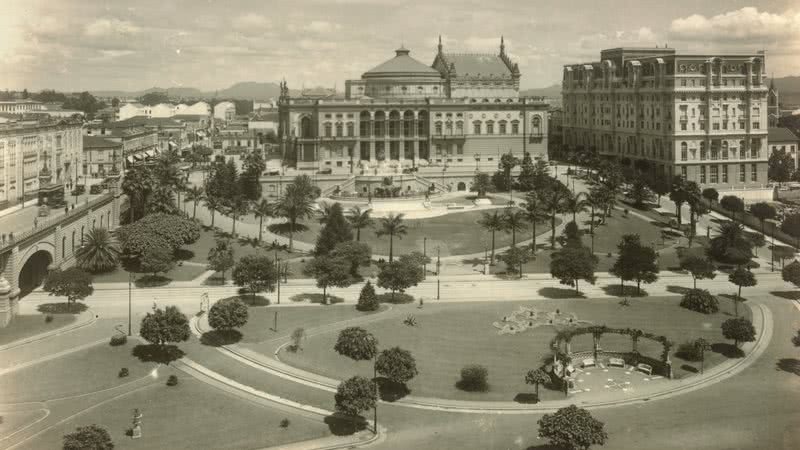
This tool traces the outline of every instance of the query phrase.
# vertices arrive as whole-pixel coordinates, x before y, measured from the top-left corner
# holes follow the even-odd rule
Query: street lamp
[[[474,156],[476,163],[476,170],[475,168],[476,173],[479,172],[479,168],[480,154],[476,153],[475,152]]]
[[[424,255],[423,262],[423,279],[426,279],[427,273],[427,260],[426,247],[427,237],[423,237],[423,257]]]
[[[132,284],[135,279],[132,271],[129,271],[129,305],[128,330],[128,336],[132,336]]]
[[[441,299],[440,298],[440,268],[441,264],[440,259],[440,248],[441,247],[437,246],[437,300]]]

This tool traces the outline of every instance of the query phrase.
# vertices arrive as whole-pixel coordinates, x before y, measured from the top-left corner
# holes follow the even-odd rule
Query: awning
[[[147,150],[145,153],[146,156],[149,157],[153,157],[155,155],[155,151],[153,150]]]

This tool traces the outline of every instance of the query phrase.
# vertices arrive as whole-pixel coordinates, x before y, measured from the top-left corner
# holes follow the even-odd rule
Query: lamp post
[[[129,305],[128,330],[128,336],[132,336],[132,282],[134,281],[133,272],[129,272]]]
[[[476,153],[475,152],[474,157],[476,162],[476,166],[475,170],[477,174],[479,172],[479,168],[480,154]]]
[[[426,247],[427,237],[423,237],[423,257],[424,255],[423,262],[423,279],[426,279],[427,275],[427,260]]]
[[[437,300],[441,299],[440,298],[440,265],[441,267],[440,258],[440,247],[437,246]]]

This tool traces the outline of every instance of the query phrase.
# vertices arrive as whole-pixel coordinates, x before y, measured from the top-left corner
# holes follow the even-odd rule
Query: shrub
[[[118,374],[119,378],[127,377],[129,374],[129,370],[126,368],[121,368]]]
[[[237,298],[228,298],[219,301],[212,305],[208,314],[208,322],[210,326],[216,330],[230,330],[234,328],[238,328],[243,326],[247,323],[248,317],[248,308],[242,301]]]
[[[457,387],[462,390],[470,392],[485,392],[489,390],[488,379],[488,369],[480,365],[469,365],[461,369],[461,378],[457,384]]]
[[[113,346],[118,346],[126,344],[127,340],[127,336],[125,335],[114,335],[110,340],[110,345]]]
[[[48,314],[45,317],[45,323],[51,323],[54,319],[52,315]]]
[[[684,342],[677,347],[676,356],[684,360],[693,362],[702,360],[702,352],[700,348],[693,342]]]
[[[380,303],[374,289],[373,285],[368,281],[361,290],[356,307],[357,310],[362,311],[375,311],[380,307]]]
[[[170,375],[166,383],[167,386],[176,386],[178,383],[178,379],[176,375]]]
[[[288,428],[290,424],[290,420],[287,418],[285,418],[280,421],[280,427],[283,428]]]
[[[718,312],[719,308],[719,302],[709,291],[702,289],[690,289],[683,297],[680,306],[700,313],[709,314]]]
[[[306,334],[304,328],[296,328],[292,333],[290,337],[291,343],[288,348],[291,352],[297,352],[298,350],[302,350],[302,342],[306,339]]]

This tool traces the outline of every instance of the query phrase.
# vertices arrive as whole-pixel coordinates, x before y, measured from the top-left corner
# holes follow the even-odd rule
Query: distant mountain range
[[[179,87],[161,88],[155,87],[140,91],[92,91],[92,95],[104,97],[136,98],[153,91],[166,91],[169,96],[176,99],[185,98],[210,98],[244,100],[266,100],[279,97],[280,89],[278,83],[266,82],[239,82],[227,88],[216,91],[203,91],[190,87]],[[800,76],[790,76],[781,78],[775,78],[774,82],[782,96],[794,97],[800,94]],[[553,98],[561,96],[561,84],[554,84],[549,87],[525,89],[520,91],[521,96],[540,96]]]

